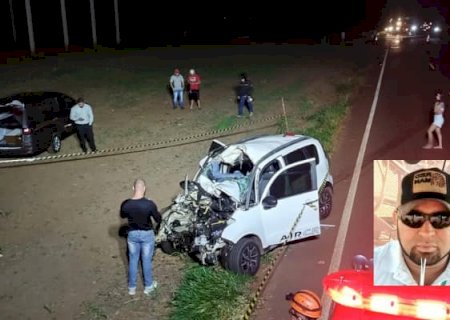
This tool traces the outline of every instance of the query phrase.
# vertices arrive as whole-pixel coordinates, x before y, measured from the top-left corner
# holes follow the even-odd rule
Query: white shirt
[[[387,243],[374,249],[374,285],[419,285],[412,276],[404,260],[399,242],[396,240],[392,240]],[[450,265],[449,263],[444,271],[431,285],[450,285]]]
[[[70,119],[75,122],[75,123],[80,125],[83,124],[87,124],[92,125],[94,121],[94,117],[91,106],[85,103],[83,107],[80,107],[79,104],[74,105],[71,109],[70,115]]]

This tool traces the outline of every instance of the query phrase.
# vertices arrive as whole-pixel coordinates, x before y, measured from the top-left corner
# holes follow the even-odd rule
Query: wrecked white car
[[[253,275],[258,271],[261,255],[283,243],[320,235],[320,219],[328,216],[332,208],[333,181],[330,171],[328,158],[319,141],[311,137],[300,135],[264,135],[243,140],[227,146],[214,139],[207,156],[200,161],[200,168],[192,181],[187,179],[180,183],[183,190],[162,214],[163,218],[157,236],[157,241],[164,252],[169,253],[176,251],[186,252],[197,257],[202,264],[216,264],[220,262],[225,268],[238,273]]]

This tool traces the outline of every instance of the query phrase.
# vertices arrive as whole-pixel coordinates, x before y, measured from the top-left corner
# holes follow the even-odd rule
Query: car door
[[[319,201],[315,159],[311,158],[291,164],[280,170],[270,179],[262,193],[260,205],[261,207],[261,219],[267,244],[272,245],[280,244],[289,241],[297,240],[308,237],[320,234]]]
[[[33,111],[33,115],[36,125],[34,131],[35,142],[38,150],[46,150],[51,144],[52,136],[53,132],[57,131],[57,118],[53,111],[53,106],[56,102],[55,102],[50,98],[40,100],[36,100],[36,104],[32,106],[34,110]]]
[[[62,120],[64,125],[64,130],[69,133],[73,131],[74,128],[73,123],[70,119],[70,111],[72,107],[77,103],[74,99],[63,94],[61,94],[57,96],[57,99],[59,107],[59,116]]]

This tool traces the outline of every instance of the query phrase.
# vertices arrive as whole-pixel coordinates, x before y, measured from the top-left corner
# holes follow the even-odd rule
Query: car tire
[[[332,210],[332,200],[333,196],[332,187],[328,185],[322,190],[319,195],[319,206],[320,218],[321,220],[327,218],[330,214]]]
[[[258,241],[254,238],[243,238],[231,247],[228,255],[226,264],[229,270],[239,274],[251,275],[252,276],[256,274],[259,269],[261,256],[260,251],[259,245]]]
[[[49,152],[52,153],[58,153],[61,149],[61,136],[58,134],[53,134],[51,139],[51,143],[49,148]]]
[[[175,251],[175,249],[172,243],[172,242],[165,240],[160,242],[160,246],[162,251],[167,254],[173,254]]]

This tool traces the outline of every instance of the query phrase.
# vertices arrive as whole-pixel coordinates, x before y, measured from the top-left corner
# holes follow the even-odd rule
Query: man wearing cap
[[[193,69],[190,69],[189,74],[187,81],[189,86],[188,97],[190,101],[190,110],[193,110],[194,101],[197,105],[197,109],[201,109],[200,98],[200,90],[201,78],[199,74]]]
[[[402,181],[401,205],[394,211],[393,216],[398,238],[374,249],[374,285],[450,285],[450,268],[449,264],[450,242],[450,175],[437,168],[417,170],[405,176]]]
[[[184,91],[184,79],[182,75],[180,74],[180,70],[177,68],[175,68],[173,73],[170,78],[169,81],[173,96],[173,109],[177,109],[179,105],[180,109],[184,109],[184,97],[183,99]]]

